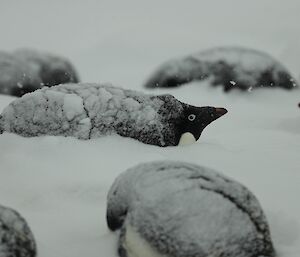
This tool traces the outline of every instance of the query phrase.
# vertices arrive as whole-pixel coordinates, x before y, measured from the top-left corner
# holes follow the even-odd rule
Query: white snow
[[[40,257],[60,256],[67,257],[97,256],[116,257],[117,235],[108,231],[105,221],[106,194],[115,177],[126,169],[141,162],[157,160],[180,160],[211,167],[244,184],[258,197],[266,213],[279,257],[299,257],[300,247],[300,206],[299,202],[300,188],[300,112],[297,105],[300,100],[299,90],[291,91],[258,89],[246,94],[238,92],[223,93],[221,89],[195,83],[178,89],[153,91],[159,93],[170,92],[179,99],[194,105],[213,105],[227,108],[229,112],[206,129],[197,143],[186,147],[161,148],[140,143],[132,139],[112,136],[86,141],[69,138],[56,137],[26,138],[10,134],[0,135],[0,204],[14,208],[27,220],[36,238]],[[268,52],[285,65],[299,79],[300,29],[299,11],[300,4],[299,0],[276,1],[272,0],[258,1],[192,1],[188,4],[184,1],[150,1],[115,2],[92,0],[85,4],[80,1],[53,1],[45,3],[36,0],[22,2],[2,1],[0,11],[1,50],[14,50],[21,47],[31,47],[61,54],[72,59],[84,82],[111,82],[116,85],[132,89],[143,89],[142,84],[156,67],[163,62],[177,56],[182,56],[212,47],[226,45],[241,45]],[[0,110],[15,98],[0,95]]]
[[[64,112],[66,116],[69,121],[73,119],[75,116],[80,115],[84,112],[83,99],[75,94],[66,94],[64,98],[64,102],[62,107]]]
[[[195,55],[195,58],[198,58],[203,61],[214,62],[221,60],[226,60],[227,63],[239,67],[243,70],[253,71],[258,70],[263,70],[274,65],[273,61],[271,57],[265,54],[258,52],[258,53],[250,51],[245,51],[245,49],[236,49],[235,47],[229,48],[231,47],[221,48],[216,48],[201,52],[197,55]]]

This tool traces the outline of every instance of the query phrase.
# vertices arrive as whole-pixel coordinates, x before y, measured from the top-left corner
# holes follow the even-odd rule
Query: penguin
[[[64,58],[58,56],[29,49],[19,49],[12,53],[0,52],[0,93],[19,97],[27,93],[32,92],[44,86],[52,86],[64,83],[73,82],[75,83],[79,81],[76,70],[70,62]]]
[[[35,257],[37,253],[36,245],[34,237],[27,223],[23,217],[19,213],[12,209],[4,206],[0,205],[0,257]]]
[[[181,145],[196,142],[207,125],[227,113],[226,108],[204,107],[197,107],[181,102],[171,95],[149,95],[141,92],[114,87],[110,84],[69,83],[51,87],[45,87],[32,93],[27,94],[10,103],[3,111],[0,117],[0,131],[15,133],[27,137],[47,135],[64,136],[71,136],[81,139],[89,139],[96,138],[106,135],[117,134],[124,137],[129,137],[140,141],[144,143],[163,147]]]
[[[275,253],[267,220],[257,199],[246,187],[214,170],[202,166],[176,161],[159,161],[140,164],[129,169],[117,177],[109,190],[107,197],[107,208],[106,217],[108,228],[113,231],[120,230],[118,246],[118,253],[120,257],[135,257],[139,256],[150,257],[223,257],[227,256],[242,257],[274,257]]]
[[[292,89],[299,86],[296,81],[285,67],[271,56],[266,53],[252,49],[241,47],[218,47],[203,51],[199,53],[176,59],[170,60],[159,67],[150,77],[144,86],[151,89],[156,88],[176,87],[194,81],[207,80],[213,86],[222,86],[225,92],[229,92],[233,89],[239,89],[243,91],[252,91],[252,89],[265,87],[270,88],[277,87],[287,89]]]

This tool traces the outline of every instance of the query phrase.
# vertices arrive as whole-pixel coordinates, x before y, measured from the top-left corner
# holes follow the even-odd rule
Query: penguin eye
[[[196,115],[194,114],[190,114],[188,117],[189,122],[190,121],[194,121],[196,117]]]

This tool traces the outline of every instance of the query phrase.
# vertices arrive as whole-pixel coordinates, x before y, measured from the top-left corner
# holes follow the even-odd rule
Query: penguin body
[[[16,257],[14,256],[22,257],[36,257],[36,246],[34,238],[32,233],[25,220],[21,217],[19,213],[9,208],[0,205],[0,257]]]
[[[223,108],[205,107],[196,107],[181,102],[171,95],[147,95],[143,93],[102,84],[92,84],[80,83],[78,84],[67,84],[41,89],[17,99],[8,105],[3,111],[0,118],[0,130],[18,134],[27,137],[46,135],[71,136],[81,139],[89,139],[114,134],[133,138],[147,144],[162,146],[177,146],[183,134],[189,132],[198,140],[204,128],[213,121],[225,114],[227,110]]]
[[[246,188],[240,184],[210,169],[188,163],[164,161],[141,164],[129,169],[118,177],[110,188],[107,199],[107,225],[112,230],[121,229],[119,240],[119,256],[124,257],[146,256],[153,257],[219,257],[224,256],[247,257],[259,256],[270,257],[275,255],[267,222],[259,203],[253,194]]]
[[[0,52],[0,93],[19,97],[29,92],[32,92],[44,86],[51,86],[69,82],[78,82],[78,76],[74,68],[68,60],[54,55],[43,53],[29,49],[21,49],[12,53]]]
[[[176,87],[189,82],[194,81],[209,79],[209,83],[215,86],[221,85],[226,92],[236,88],[242,90],[246,90],[250,91],[255,88],[267,87],[271,88],[276,87],[287,89],[292,89],[298,86],[295,80],[284,66],[268,54],[255,50],[239,47],[222,47],[218,48],[214,48],[192,55],[180,59],[171,60],[162,65],[149,79],[144,86],[148,88],[169,87]]]

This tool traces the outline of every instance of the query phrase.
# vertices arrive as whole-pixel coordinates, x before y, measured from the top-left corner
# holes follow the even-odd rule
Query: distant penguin
[[[236,88],[242,90],[246,90],[250,91],[256,88],[266,87],[271,88],[278,87],[286,89],[292,89],[298,87],[297,82],[283,65],[266,53],[251,49],[240,47],[220,47],[203,51],[189,56],[168,61],[160,67],[153,73],[145,84],[145,88],[176,87],[194,81],[207,80],[212,86],[222,86],[226,92]]]
[[[21,217],[19,213],[9,208],[0,205],[0,257],[35,257],[37,252],[35,240],[31,231],[25,220]]]
[[[240,184],[210,169],[195,165],[181,162],[161,161],[163,162],[152,162],[138,165],[126,171],[117,178],[110,189],[107,198],[107,226],[114,231],[120,228],[119,245],[118,253],[120,257],[135,257],[139,256],[156,257],[269,257],[275,256],[270,234],[268,223],[259,203],[253,194],[246,188]]]
[[[71,136],[81,139],[88,139],[100,137],[106,135],[117,134],[121,136],[134,138],[144,143],[161,146],[173,146],[195,142],[200,136],[206,126],[226,113],[227,109],[221,108],[192,106],[181,102],[171,95],[148,95],[140,92],[114,87],[110,85],[81,83],[77,84],[67,84],[41,89],[15,100],[4,109],[0,117],[0,131],[15,133],[27,137],[46,135]]]
[[[64,58],[55,55],[44,53],[29,49],[21,49],[12,53],[0,52],[0,93],[19,97],[29,92],[32,92],[44,86],[52,86],[64,83],[73,82],[78,82],[78,76],[72,64]]]

